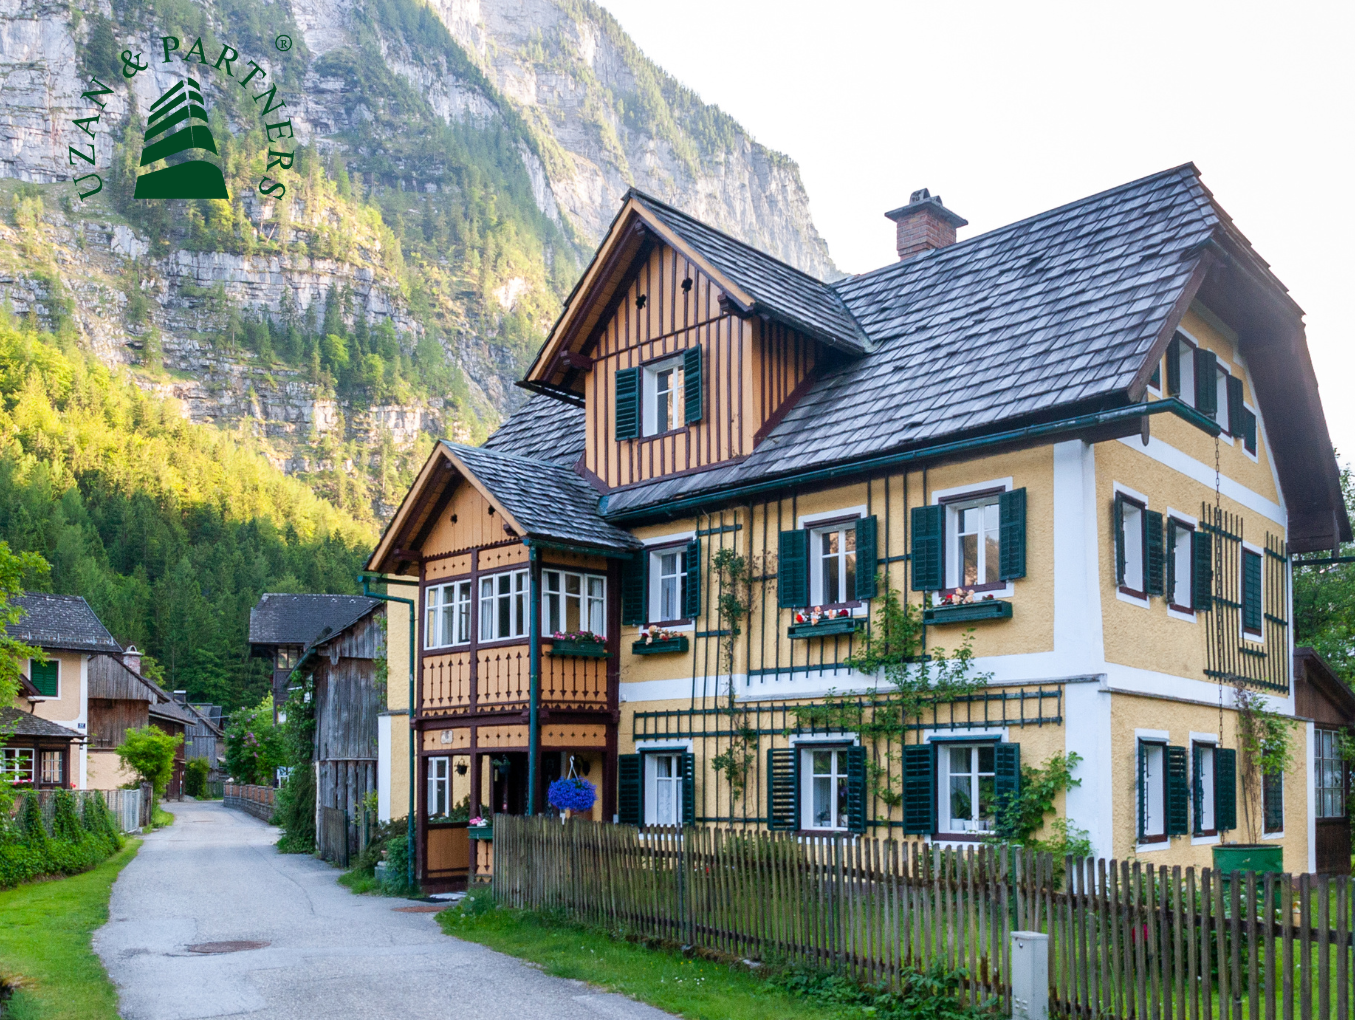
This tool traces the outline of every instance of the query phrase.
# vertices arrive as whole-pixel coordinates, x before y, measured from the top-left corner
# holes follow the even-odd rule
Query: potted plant
[[[820,605],[807,610],[796,611],[788,635],[792,638],[825,637],[856,632],[865,621],[852,616],[851,610],[844,608],[824,610]]]
[[[567,632],[557,631],[551,635],[552,645],[550,654],[554,656],[595,657],[607,657],[604,638],[587,630]]]
[[[936,624],[1010,618],[1012,614],[1011,602],[996,599],[991,592],[980,594],[971,589],[958,588],[939,598],[933,606],[924,609],[924,623]]]
[[[1276,842],[1260,843],[1263,826],[1256,812],[1258,806],[1264,814],[1262,787],[1265,776],[1283,775],[1288,769],[1292,755],[1292,719],[1267,709],[1263,696],[1239,683],[1234,690],[1234,703],[1238,716],[1238,734],[1239,750],[1237,768],[1238,791],[1248,842],[1219,844],[1211,848],[1215,870],[1226,876],[1234,871],[1283,872],[1283,846]]]
[[[642,631],[642,637],[632,644],[632,653],[642,655],[673,653],[685,653],[688,649],[688,640],[685,635],[662,629],[655,624]]]
[[[470,839],[488,840],[493,838],[492,827],[492,820],[479,815],[469,819],[467,825],[468,834]]]

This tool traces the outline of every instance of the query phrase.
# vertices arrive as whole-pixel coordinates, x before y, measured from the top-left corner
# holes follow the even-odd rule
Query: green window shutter
[[[615,413],[615,436],[617,441],[632,439],[639,437],[641,433],[640,408],[640,392],[641,368],[628,368],[615,371],[616,408]]]
[[[1243,575],[1242,610],[1242,619],[1244,630],[1255,632],[1261,632],[1263,615],[1261,582],[1262,578],[1262,559],[1260,554],[1244,549],[1242,556]]]
[[[1113,521],[1116,571],[1115,577],[1116,585],[1119,586],[1123,584],[1125,575],[1126,557],[1124,538],[1124,528],[1123,499],[1117,495],[1113,503]]]
[[[1212,418],[1218,413],[1217,399],[1217,356],[1211,351],[1198,347],[1194,353],[1195,393],[1195,408],[1206,416]]]
[[[1257,421],[1255,413],[1244,407],[1242,413],[1242,419],[1244,446],[1247,451],[1253,454],[1257,453]]]
[[[798,608],[808,605],[808,555],[809,533],[801,529],[779,532],[778,544],[777,600],[779,608]]]
[[[940,504],[913,508],[911,516],[912,539],[911,543],[912,591],[936,591],[945,588],[944,555],[945,507]]]
[[[1026,488],[1020,488],[999,495],[999,579],[1005,581],[1026,577]]]
[[[903,751],[903,831],[907,834],[932,834],[935,830],[936,805],[935,768],[936,761],[935,746],[930,744],[904,746]]]
[[[877,584],[876,579],[878,564],[877,537],[877,517],[873,516],[858,518],[855,524],[856,565],[855,580],[855,598],[859,600],[873,599],[877,594]]]
[[[774,831],[795,831],[799,829],[799,789],[796,750],[792,748],[782,749],[769,749],[767,753],[768,812],[769,828]]]
[[[692,539],[686,545],[684,555],[685,582],[683,611],[686,619],[696,620],[701,614],[702,603],[700,586],[701,578],[700,539]]]
[[[681,817],[683,825],[694,825],[695,815],[694,774],[694,755],[690,753],[684,753],[680,756],[681,778]]]
[[[1227,380],[1227,392],[1228,406],[1227,410],[1228,430],[1231,435],[1236,436],[1240,435],[1244,432],[1243,415],[1245,409],[1243,405],[1243,383],[1239,377],[1228,375]]]
[[[1146,576],[1147,594],[1151,596],[1161,596],[1164,592],[1164,575],[1165,561],[1163,541],[1163,514],[1146,510],[1144,514],[1146,533]]]
[[[1276,833],[1284,830],[1284,785],[1282,772],[1263,775],[1262,782],[1263,814],[1263,833]]]
[[[1186,834],[1189,829],[1190,791],[1187,750],[1183,747],[1177,746],[1169,746],[1165,748],[1166,771],[1166,831],[1169,836]]]
[[[1020,765],[1020,744],[1000,742],[994,745],[994,787],[997,828],[1001,838],[1009,838],[1016,830],[1016,815],[1019,810],[1018,798],[1021,786]]]
[[[1212,536],[1198,529],[1192,533],[1192,564],[1193,568],[1192,587],[1192,605],[1196,611],[1210,611],[1212,606],[1213,571],[1212,566]]]
[[[1180,395],[1181,388],[1180,371],[1181,341],[1179,335],[1174,335],[1166,348],[1167,372],[1167,383],[1166,392],[1168,396],[1175,397]]]
[[[1165,563],[1165,583],[1164,590],[1169,604],[1175,602],[1176,580],[1176,562],[1175,551],[1177,542],[1181,540],[1183,530],[1175,519],[1168,518],[1166,524]]]
[[[1215,811],[1216,829],[1221,832],[1235,829],[1237,824],[1236,795],[1236,749],[1218,748],[1215,754]]]
[[[621,583],[621,622],[625,625],[642,625],[646,622],[647,610],[647,569],[649,556],[648,552],[641,550],[633,555],[631,559],[623,563]]]
[[[854,745],[846,750],[847,770],[848,830],[855,833],[865,833],[867,824],[868,795],[866,777],[866,748]]]
[[[692,424],[703,419],[703,394],[702,349],[699,345],[687,349],[684,353],[683,360],[684,412],[684,424]]]
[[[48,697],[57,697],[59,686],[59,661],[53,658],[44,664],[30,658],[30,681],[37,690],[40,695]]]
[[[641,754],[625,754],[618,756],[618,790],[617,809],[619,824],[639,826],[643,823],[643,775]]]

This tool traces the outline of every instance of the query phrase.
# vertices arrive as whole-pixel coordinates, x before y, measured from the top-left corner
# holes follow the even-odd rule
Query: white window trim
[[[1142,504],[1145,513],[1151,508],[1147,496],[1119,482],[1113,482],[1113,497],[1123,495]],[[1141,598],[1130,595],[1120,590],[1121,586],[1116,579],[1113,583],[1117,600],[1145,609],[1150,608],[1151,598],[1146,595]],[[1121,541],[1120,536],[1116,535],[1116,542]],[[1145,552],[1145,574],[1146,576],[1146,550]],[[1144,581],[1146,590],[1147,577]],[[1112,570],[1115,564],[1112,560]],[[1115,524],[1112,518],[1111,525]]]
[[[1195,531],[1199,531],[1200,525],[1198,518],[1168,506],[1164,516],[1166,520],[1174,519],[1181,523],[1190,525]],[[1165,600],[1168,618],[1189,623],[1193,625],[1197,623],[1198,612],[1184,613],[1172,608],[1173,598],[1169,595]],[[1193,602],[1194,575],[1193,552],[1191,562],[1191,586]],[[1171,555],[1171,550],[1163,549],[1166,555]]]
[[[1261,603],[1262,615],[1260,636],[1255,636],[1246,630],[1243,617],[1243,611],[1239,609],[1238,619],[1239,623],[1239,637],[1250,644],[1264,647],[1266,631],[1265,608],[1265,599],[1267,563],[1264,549],[1244,539],[1241,543],[1237,565],[1238,575],[1240,601],[1245,602],[1244,552],[1249,551],[1259,556],[1261,568]]]
[[[683,555],[685,542],[671,542],[653,546],[646,545],[645,550],[648,557],[646,603],[645,609],[646,625],[654,624],[675,632],[695,629],[694,623],[680,613],[686,606],[679,606],[680,615],[668,621],[657,619],[656,608],[661,605],[661,575],[657,567],[658,557],[670,551]],[[679,569],[679,577],[683,575],[683,570]]]
[[[810,605],[840,605],[857,601],[854,591],[843,591],[843,598],[829,598],[823,589],[822,566],[823,555],[815,548],[817,536],[829,531],[845,532],[854,527],[854,521],[860,519],[860,514],[851,519],[842,519],[818,525],[810,525],[806,529],[809,535],[808,546]],[[845,572],[841,582],[845,588]]]
[[[475,619],[477,630],[476,644],[484,644],[521,639],[529,635],[531,610],[530,571],[519,567],[514,567],[478,575],[472,595],[475,605]],[[501,597],[497,590],[497,579],[502,576],[513,577],[518,574],[528,575],[528,581],[522,592],[526,604],[522,632],[504,636],[482,637],[478,636],[485,624],[484,603],[486,599],[481,590],[486,581],[493,582],[492,595],[487,599],[495,604],[495,622],[497,622],[497,601]],[[511,606],[517,593],[514,582],[510,580],[510,592],[505,596]]]
[[[1213,747],[1214,756],[1210,772],[1216,787],[1217,785],[1218,753],[1220,749],[1220,742],[1216,734],[1197,733],[1192,730],[1189,735],[1188,753],[1189,757],[1188,766],[1191,785],[1191,812],[1189,820],[1193,845],[1201,845],[1211,842],[1218,842],[1220,838],[1217,821],[1218,807],[1216,789],[1213,804],[1215,834],[1211,836],[1199,836],[1194,833],[1195,813],[1194,795],[1195,787],[1195,748],[1197,744]]]
[[[812,786],[814,775],[811,768],[805,769],[805,756],[817,748],[836,750],[844,750],[859,744],[859,738],[851,739],[845,734],[835,739],[822,739],[798,742],[794,746],[800,788],[799,793],[800,808],[799,829],[804,832],[813,834],[828,833],[840,834],[850,832],[849,826],[825,827],[808,824],[812,819],[813,806],[812,797]],[[841,777],[850,779],[844,772]]]
[[[539,595],[541,606],[541,627],[543,635],[553,634],[548,613],[547,600],[550,595],[557,594],[563,599],[566,595],[563,588],[557,593],[546,589],[545,574],[550,573],[579,576],[581,580],[579,597],[580,601],[580,629],[590,631],[600,637],[606,638],[607,612],[607,576],[594,570],[575,569],[550,566],[542,568],[542,577]],[[602,627],[599,631],[585,626],[588,606],[587,579],[591,577],[601,579],[603,583],[603,604]],[[529,586],[528,593],[528,617],[531,611]],[[494,640],[511,640],[504,638],[495,638]],[[530,630],[530,618],[527,629]]]
[[[0,749],[0,761],[17,760],[23,753],[28,755],[29,770],[27,779],[16,778],[11,780],[7,778],[0,780],[10,782],[24,782],[31,783],[36,787],[39,783],[40,757],[33,747],[6,747]],[[6,765],[0,768],[0,776],[8,777],[10,773],[10,768]]]
[[[1166,749],[1171,739],[1162,731],[1148,731],[1136,730],[1134,766],[1135,770],[1135,785],[1138,797],[1144,796],[1146,792],[1139,783],[1138,770],[1138,763],[1142,745],[1147,744],[1160,747],[1162,754],[1163,785],[1162,822],[1164,839],[1145,843],[1138,842],[1138,817],[1142,807],[1140,803],[1135,803],[1136,851],[1142,853],[1171,848],[1172,837],[1167,831],[1166,778],[1167,772]]]
[[[425,783],[425,799],[424,810],[428,818],[441,817],[450,813],[453,807],[452,800],[452,772],[451,755],[433,755],[426,758]],[[446,812],[442,815],[437,815],[433,813],[432,807],[435,802],[433,791],[437,783],[445,783]],[[445,761],[447,766],[446,771],[446,776],[439,779],[433,775],[435,763],[440,761]]]
[[[1226,398],[1218,407],[1218,414],[1222,416],[1224,421],[1221,425],[1222,430],[1218,436],[1221,441],[1231,446],[1235,446],[1235,438],[1228,430],[1228,416],[1227,403]],[[1231,365],[1218,356],[1216,351],[1217,366],[1226,376],[1230,377],[1234,375]],[[1227,386],[1226,379],[1223,386],[1226,392]],[[1214,423],[1219,424],[1217,415]]]
[[[802,530],[812,528],[823,522],[831,521],[848,517],[864,517],[869,515],[869,507],[864,505],[845,507],[823,512],[799,515],[797,519],[797,527]]]
[[[684,356],[681,352],[676,355],[644,365],[641,372],[641,406],[642,438],[646,438],[677,431],[685,427],[685,400],[679,400],[675,408],[675,417],[680,417],[684,419],[681,424],[675,424],[671,429],[660,431],[657,427],[657,374],[670,368],[682,369],[684,365]],[[685,376],[683,393],[685,397]]]
[[[1184,384],[1184,380],[1182,380],[1181,392],[1175,397],[1192,408],[1195,408],[1194,365],[1192,353],[1191,368],[1191,380],[1192,384],[1188,389]],[[1201,341],[1187,330],[1178,325],[1175,331],[1192,344],[1192,349],[1208,349]]]
[[[677,819],[672,822],[660,822],[654,816],[657,805],[658,776],[656,766],[651,767],[651,760],[663,756],[670,757],[690,753],[678,748],[648,749],[642,753],[641,759],[643,791],[644,825],[682,825],[681,819],[683,814],[682,793],[683,780],[681,774],[679,760],[677,774],[669,778],[676,790]]]
[[[675,740],[638,740],[635,745],[635,753],[641,755],[641,769],[642,797],[645,813],[643,824],[648,825],[658,824],[649,820],[648,814],[651,804],[648,768],[645,759],[651,754],[666,754],[693,753],[694,743],[691,739],[674,741]],[[619,816],[614,816],[615,823]]]
[[[56,655],[52,655],[48,657],[57,669],[57,683],[55,695],[38,695],[27,699],[35,702],[40,701],[59,701],[61,697],[63,680],[62,676],[61,659]],[[32,677],[34,660],[30,658],[28,671],[26,678],[32,684]]]
[[[948,827],[955,821],[949,817],[948,799],[941,796],[943,792],[949,793],[949,785],[947,781],[943,788],[943,779],[948,780],[950,776],[948,760],[943,760],[941,749],[951,749],[956,747],[973,748],[986,744],[996,747],[1000,740],[968,738],[962,739],[931,741],[937,747],[935,778],[936,812],[936,825],[943,838],[952,838],[969,835],[985,836],[990,834],[992,830],[959,830]]]
[[[473,626],[477,597],[474,582],[468,577],[425,587],[424,601],[425,649],[429,651],[461,647],[469,645],[473,636]],[[447,644],[433,644],[435,629],[427,626],[428,611],[431,607],[429,600],[432,592],[437,591],[443,592],[456,589],[461,584],[469,585],[470,592],[470,607],[471,617],[467,625],[467,639],[463,641],[453,641]],[[439,595],[438,612],[439,616],[446,610]],[[456,631],[454,622],[452,631]]]

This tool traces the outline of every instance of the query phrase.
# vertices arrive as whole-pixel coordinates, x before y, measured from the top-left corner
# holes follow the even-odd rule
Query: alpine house
[[[1313,724],[1298,719],[1288,768],[1262,776],[1239,750],[1242,714],[1265,708],[1294,717],[1290,558],[1352,537],[1298,305],[1186,164],[959,242],[960,218],[924,190],[896,211],[898,262],[827,285],[642,193],[631,191],[521,384],[535,395],[481,449],[441,442],[422,470],[372,555],[370,571],[418,578],[414,735],[420,879],[454,885],[491,866],[489,842],[467,838],[468,815],[545,811],[548,782],[572,771],[598,786],[593,817],[640,825],[696,824],[903,836],[953,843],[991,838],[1021,790],[1022,771],[1072,763],[1074,780],[1046,818],[1085,831],[1096,855],[1207,865],[1217,843],[1259,842],[1282,847],[1285,870],[1314,870],[1315,773]]]

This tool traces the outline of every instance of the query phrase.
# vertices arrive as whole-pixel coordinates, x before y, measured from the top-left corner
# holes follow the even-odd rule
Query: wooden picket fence
[[[577,820],[499,815],[494,818],[494,892],[501,902],[520,909],[558,910],[587,923],[744,958],[833,969],[865,982],[899,988],[913,971],[939,966],[964,973],[963,997],[1010,1016],[1011,932],[1040,931],[1050,935],[1050,997],[1053,1016],[1084,1020],[1352,1020],[1352,885],[1351,878],[1235,873],[1127,862],[1054,858],[1013,848],[979,846],[958,850],[862,837],[805,837],[790,833],[740,832],[707,828],[637,828]]]

